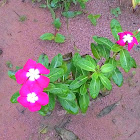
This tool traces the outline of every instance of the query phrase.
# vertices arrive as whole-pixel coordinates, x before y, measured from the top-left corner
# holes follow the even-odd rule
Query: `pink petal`
[[[39,93],[43,91],[43,90],[36,81],[31,87],[30,85],[30,91],[32,92]]]
[[[39,63],[36,65],[36,67],[40,72],[40,74],[49,74],[50,72],[50,70],[49,70],[43,65]]]
[[[41,105],[36,102],[35,103],[31,103],[31,105],[27,108],[32,112],[39,111],[41,109]]]
[[[25,107],[31,106],[30,105],[30,103],[28,102],[26,97],[19,96],[17,100],[19,103]]]
[[[25,83],[25,82],[27,79],[26,73],[28,73],[22,69],[21,69],[17,71],[15,75],[16,79],[18,84],[22,84]]]
[[[47,77],[41,75],[39,76],[41,77],[36,80],[41,88],[45,88],[49,85],[50,79]]]
[[[25,96],[26,98],[27,94],[31,93],[31,92],[28,85],[26,84],[24,84],[21,88],[19,92],[21,96]]]
[[[42,105],[47,105],[49,102],[49,97],[46,93],[42,92],[41,92],[37,95],[38,97],[39,98],[37,102]]]
[[[126,31],[124,33],[126,36],[128,34],[133,35],[133,33]]]
[[[122,33],[118,33],[119,37],[120,35],[120,40],[124,38],[122,37],[126,34]]]
[[[138,45],[138,41],[137,40],[134,36],[133,38],[133,42]]]
[[[118,44],[121,46],[125,46],[125,42],[121,39],[122,40],[118,40],[117,43]]]
[[[129,51],[133,48],[134,44],[134,42],[130,42],[132,43],[128,43],[128,51]]]
[[[31,59],[29,59],[26,63],[23,68],[25,71],[29,71],[29,69],[34,68],[35,68],[36,64],[36,61],[34,61]]]

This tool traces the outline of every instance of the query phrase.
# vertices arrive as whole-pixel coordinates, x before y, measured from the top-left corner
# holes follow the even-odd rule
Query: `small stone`
[[[0,56],[3,52],[1,48],[0,47]]]

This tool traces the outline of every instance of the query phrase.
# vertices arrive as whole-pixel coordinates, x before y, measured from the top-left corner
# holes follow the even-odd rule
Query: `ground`
[[[140,12],[139,8],[135,13],[132,12],[131,3],[126,0],[122,0],[121,3],[117,0],[90,0],[87,4],[87,9],[89,13],[102,15],[96,27],[92,26],[88,19],[83,15],[69,20],[69,28],[67,29],[66,21],[65,18],[61,17],[62,25],[60,32],[65,35],[67,39],[64,44],[57,44],[53,42],[41,41],[39,38],[43,33],[50,32],[54,33],[54,29],[52,25],[52,18],[50,12],[46,9],[41,9],[38,4],[32,4],[30,0],[25,0],[25,2],[14,0],[8,0],[7,4],[0,7],[0,47],[1,51],[0,58],[0,84],[1,88],[0,93],[0,139],[3,140],[56,140],[60,139],[54,129],[54,126],[59,124],[64,117],[69,117],[70,121],[66,126],[67,129],[73,131],[78,136],[80,140],[139,140],[140,136],[140,79],[139,81],[140,71],[139,67],[140,63],[139,46],[135,46],[133,50],[129,53],[137,60],[138,68],[129,72],[124,75],[124,85],[120,88],[114,85],[112,91],[108,96],[92,101],[86,115],[78,114],[77,116],[66,114],[58,104],[53,113],[49,116],[43,117],[36,113],[29,112],[29,110],[24,108],[19,104],[14,104],[10,103],[10,99],[13,93],[19,90],[21,86],[8,77],[7,71],[10,69],[6,65],[6,61],[11,61],[14,69],[17,66],[23,66],[29,58],[36,60],[40,54],[44,53],[48,54],[50,61],[56,54],[60,53],[65,54],[69,52],[74,52],[74,42],[81,54],[91,54],[90,47],[90,43],[93,41],[91,36],[96,35],[106,37],[114,41],[110,29],[110,21],[115,17],[109,13],[111,8],[121,7],[122,14],[117,18],[120,22],[124,31],[133,31],[140,28]],[[97,115],[102,109],[111,104],[118,101],[122,97],[121,101],[118,103],[116,108],[107,115],[97,119]],[[23,22],[19,21],[19,16],[24,15],[28,18]],[[47,132],[39,135],[40,129],[45,126]],[[133,71],[137,71],[135,75],[132,75]],[[57,16],[59,16],[59,12],[58,10]]]

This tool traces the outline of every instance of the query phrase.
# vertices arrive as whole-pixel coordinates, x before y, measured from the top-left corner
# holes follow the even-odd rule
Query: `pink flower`
[[[127,42],[128,44],[128,51],[130,51],[134,45],[134,44],[138,44],[138,43],[135,37],[133,37],[133,33],[129,32],[125,31],[127,32],[122,33],[118,33],[119,37],[120,35],[120,40],[117,41],[117,45],[118,44],[121,46],[125,46]]]
[[[41,109],[41,105],[47,105],[49,102],[49,98],[47,94],[42,91],[42,88],[35,84],[31,86],[26,84],[24,84],[20,90],[20,95],[22,95],[18,97],[17,101],[22,105],[25,107],[26,107],[32,112],[37,111]]]
[[[21,84],[25,84],[25,83],[30,85],[32,84],[36,84],[36,83],[42,88],[44,88],[48,86],[50,80],[46,76],[40,75],[43,74],[49,74],[50,71],[41,64],[40,63],[36,63],[36,62],[30,59],[29,59],[24,66],[23,69],[18,70],[15,75],[17,82],[17,83]]]

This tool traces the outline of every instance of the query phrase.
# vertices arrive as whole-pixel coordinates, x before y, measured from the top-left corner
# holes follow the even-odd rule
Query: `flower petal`
[[[49,97],[46,93],[42,92],[41,92],[37,95],[38,97],[39,98],[37,102],[42,105],[47,105],[49,102]]]
[[[29,71],[29,69],[34,68],[35,68],[36,64],[36,61],[34,61],[31,59],[29,59],[26,63],[23,68],[25,71]]]
[[[35,103],[31,103],[29,107],[27,108],[32,112],[39,111],[41,109],[41,105],[36,102]]]
[[[138,41],[137,40],[134,36],[133,38],[133,42],[138,45]]]
[[[17,100],[19,103],[25,107],[31,106],[29,105],[31,104],[27,101],[27,97],[25,97],[19,96]]]
[[[45,88],[49,85],[50,79],[48,77],[40,75],[40,76],[41,77],[36,80],[41,88]]]
[[[28,85],[26,84],[24,84],[21,88],[19,92],[21,96],[26,97],[27,97],[27,94],[31,93],[31,92]]]
[[[118,34],[120,37],[120,39],[123,39],[123,36],[126,34],[122,33],[118,33]]]
[[[30,90],[31,92],[35,92],[37,94],[43,91],[43,90],[36,81],[31,87],[30,85]]]
[[[36,65],[36,69],[38,69],[41,75],[42,74],[49,74],[50,72],[50,70],[49,70],[43,65],[39,63]]]
[[[21,69],[17,71],[15,75],[16,79],[18,84],[22,84],[26,82],[27,78],[26,74],[27,72],[22,69]]]
[[[125,46],[125,42],[121,39],[122,40],[118,40],[117,43],[118,44],[121,46]]]
[[[130,42],[132,43],[128,43],[128,51],[129,51],[133,48],[134,44],[134,42]]]
[[[126,31],[124,33],[126,36],[128,34],[133,35],[133,33]]]

